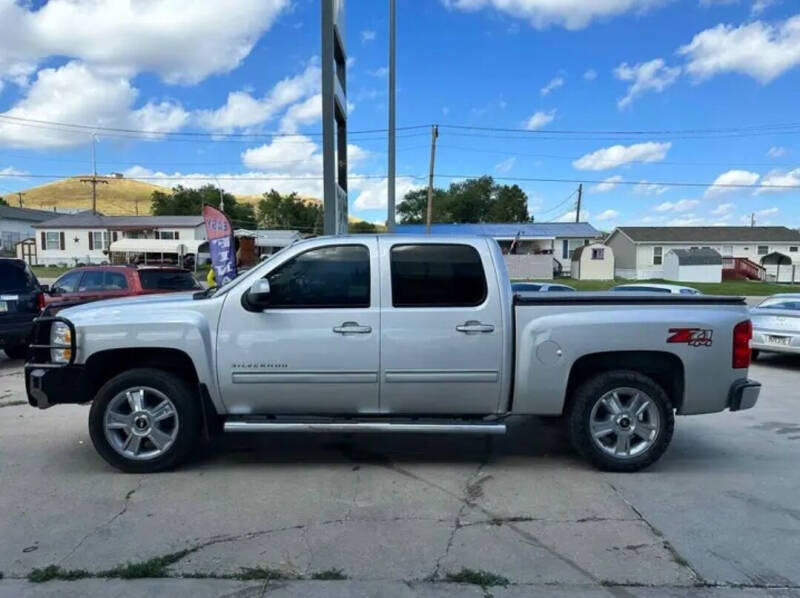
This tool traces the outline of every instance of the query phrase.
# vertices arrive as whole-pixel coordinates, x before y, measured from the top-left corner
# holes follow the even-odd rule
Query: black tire
[[[668,395],[661,386],[648,376],[632,371],[618,370],[598,374],[580,385],[575,392],[568,413],[568,426],[571,443],[581,455],[601,470],[619,472],[634,472],[645,468],[658,460],[669,446],[674,430],[674,410]],[[659,426],[652,445],[640,454],[623,458],[611,455],[597,446],[592,436],[590,425],[592,411],[595,405],[606,393],[619,388],[632,388],[646,393],[653,402],[659,414]]]
[[[190,386],[179,377],[158,369],[142,368],[125,371],[111,379],[97,392],[89,413],[89,432],[96,450],[110,465],[124,472],[131,473],[150,473],[174,468],[185,460],[197,445],[200,437],[202,419],[200,399],[197,393],[192,391]],[[119,453],[109,442],[104,430],[104,420],[108,406],[115,397],[125,390],[139,386],[152,388],[164,394],[173,403],[179,423],[176,437],[172,445],[160,455],[148,460],[134,460]]]
[[[20,359],[26,359],[28,352],[28,346],[23,344],[24,345],[18,345],[6,346],[4,350],[9,359],[15,360]]]

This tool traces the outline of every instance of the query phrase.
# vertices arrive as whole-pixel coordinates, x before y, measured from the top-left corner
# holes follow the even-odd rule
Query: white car
[[[631,283],[633,284],[617,285],[609,290],[619,292],[649,292],[669,294],[692,295],[702,295],[700,291],[691,287],[669,284],[647,283]]]
[[[800,354],[800,294],[779,294],[771,296],[750,310],[753,327],[753,337],[751,341],[751,348],[755,358],[761,352],[791,353]]]

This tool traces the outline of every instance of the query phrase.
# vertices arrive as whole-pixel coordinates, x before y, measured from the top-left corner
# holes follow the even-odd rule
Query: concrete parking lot
[[[129,595],[358,596],[502,596],[587,594],[623,596],[724,595],[800,595],[800,409],[800,358],[765,357],[752,368],[751,375],[765,385],[756,410],[679,419],[672,447],[661,461],[645,472],[628,475],[600,473],[573,455],[558,427],[535,418],[514,420],[508,436],[491,439],[444,436],[324,436],[284,435],[225,438],[178,472],[144,476],[119,474],[97,456],[87,435],[87,406],[65,406],[37,412],[25,400],[20,363],[2,358],[0,366],[0,596]],[[30,571],[52,565],[94,574],[127,564],[159,579],[27,582]],[[481,571],[509,586],[458,585],[445,580],[466,568],[469,582]],[[344,580],[313,580],[325,576]]]

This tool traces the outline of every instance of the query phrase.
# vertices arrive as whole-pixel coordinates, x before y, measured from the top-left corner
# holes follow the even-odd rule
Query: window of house
[[[790,246],[789,249],[789,251],[794,253],[798,252],[798,246]]]
[[[604,258],[604,248],[593,248],[592,250],[591,259],[594,260],[603,260]]]
[[[768,246],[764,245],[760,245],[757,247],[757,251],[758,255],[764,255],[768,254],[769,250]]]
[[[370,307],[370,258],[368,248],[362,245],[341,245],[322,247],[309,250],[293,258],[267,275],[270,285],[270,306],[277,308],[343,308]]]
[[[156,238],[164,240],[179,240],[179,231],[162,231],[156,231]]]
[[[60,232],[47,232],[45,235],[45,250],[58,250],[62,249],[60,242]]]
[[[569,259],[570,255],[569,248],[569,242],[567,239],[563,239],[562,242],[562,258],[565,259]]]
[[[662,247],[653,247],[653,265],[662,265],[662,261],[663,249]]]
[[[487,286],[483,267],[480,256],[474,248],[467,245],[445,244],[424,244],[420,245],[396,245],[391,249],[390,262],[392,285],[392,299],[394,307],[460,307],[477,306],[484,302],[487,295]]]
[[[110,242],[110,236],[108,231],[90,231],[90,250],[104,250],[108,249]]]

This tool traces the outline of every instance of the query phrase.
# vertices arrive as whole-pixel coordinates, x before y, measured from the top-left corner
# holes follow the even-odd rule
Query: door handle
[[[478,321],[469,321],[462,325],[456,326],[456,330],[463,333],[470,334],[485,333],[489,333],[494,331],[495,325],[483,324]]]
[[[372,330],[371,326],[362,326],[355,322],[345,322],[340,326],[334,327],[333,332],[340,334],[369,334]]]

